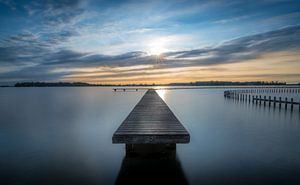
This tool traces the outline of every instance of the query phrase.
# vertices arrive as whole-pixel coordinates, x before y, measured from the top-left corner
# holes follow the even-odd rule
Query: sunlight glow
[[[156,90],[156,91],[161,98],[165,101],[166,90],[159,89],[161,90]]]
[[[159,55],[167,51],[166,46],[167,39],[161,38],[157,39],[156,39],[150,42],[149,47],[148,45],[149,50],[149,54],[152,55]]]

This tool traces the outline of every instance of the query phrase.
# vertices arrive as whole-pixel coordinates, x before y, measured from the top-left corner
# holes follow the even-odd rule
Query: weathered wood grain
[[[112,139],[114,143],[137,144],[165,144],[188,143],[190,140],[190,135],[184,127],[179,121],[164,101],[158,95],[155,90],[149,89],[123,122],[114,134]]]

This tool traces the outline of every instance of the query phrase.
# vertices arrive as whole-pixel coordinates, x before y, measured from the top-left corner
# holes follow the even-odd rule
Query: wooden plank
[[[145,94],[127,117],[116,131],[113,136],[113,143],[140,144],[165,144],[188,143],[190,140],[190,135],[184,127],[179,121],[167,105],[159,96],[154,89],[149,89]]]

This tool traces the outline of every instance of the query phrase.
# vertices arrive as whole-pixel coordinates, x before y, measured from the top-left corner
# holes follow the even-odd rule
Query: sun
[[[149,53],[150,55],[154,55],[158,56],[167,51],[166,46],[166,40],[162,38],[158,38],[160,39],[154,39],[154,40],[150,42],[148,47],[149,49]]]
[[[161,55],[159,54],[163,53],[164,48],[161,46],[157,45],[153,47],[150,49],[150,54],[153,55]]]

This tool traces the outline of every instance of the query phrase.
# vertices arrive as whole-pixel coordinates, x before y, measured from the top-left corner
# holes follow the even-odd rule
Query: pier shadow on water
[[[181,167],[180,161],[176,157],[176,144],[167,146],[165,145],[126,145],[126,155],[123,160],[118,176],[116,180],[115,185],[129,185],[142,184],[147,185],[154,184],[158,185],[163,184],[170,184],[174,185],[178,184],[183,185],[187,185],[188,182],[185,176]]]

